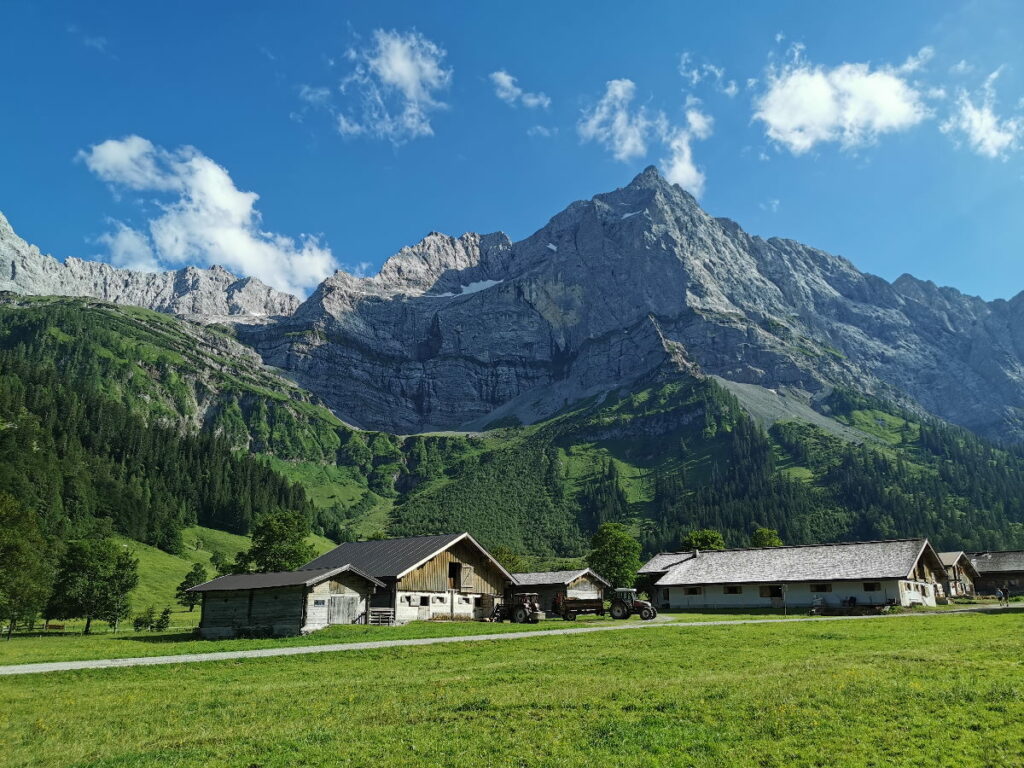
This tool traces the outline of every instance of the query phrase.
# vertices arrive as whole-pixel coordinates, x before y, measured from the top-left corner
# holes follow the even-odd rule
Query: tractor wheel
[[[630,615],[630,610],[625,604],[617,602],[612,604],[610,613],[613,619],[620,620],[628,619]]]
[[[565,621],[575,621],[577,617],[577,613],[569,611],[564,616]]]
[[[521,605],[514,607],[512,615],[512,619],[514,623],[526,623],[529,617],[526,608]]]
[[[657,614],[653,607],[646,606],[641,609],[639,616],[644,621],[653,620]]]

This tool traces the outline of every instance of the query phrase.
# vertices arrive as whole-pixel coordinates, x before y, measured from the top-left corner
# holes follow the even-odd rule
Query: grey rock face
[[[688,194],[649,168],[623,188],[572,204],[532,236],[514,244],[502,233],[454,238],[435,233],[390,258],[375,277],[358,278],[340,271],[323,282],[305,302],[217,269],[145,275],[74,260],[62,265],[18,240],[0,216],[0,288],[26,293],[86,295],[206,318],[231,314],[240,323],[259,315],[284,315],[268,323],[239,325],[239,337],[256,348],[264,360],[323,398],[341,418],[358,426],[402,433],[447,429],[478,429],[496,420],[536,421],[586,397],[684,372],[717,376],[744,392],[759,386],[811,399],[839,385],[901,401],[993,438],[1024,440],[1024,297],[988,302],[905,275],[892,283],[857,270],[849,261],[789,240],[752,237],[731,220],[711,218]]]
[[[299,306],[297,297],[276,290],[253,278],[238,278],[219,266],[208,270],[189,267],[175,271],[148,273],[116,268],[104,263],[70,259],[63,263],[41,252],[17,236],[4,216],[0,213],[0,290],[23,294],[91,297],[116,303],[146,307],[161,312],[190,315],[210,320],[225,316],[259,318],[289,314]]]
[[[989,303],[906,276],[892,284],[857,270],[846,260],[788,240],[755,238],[727,219],[713,219],[686,193],[649,168],[624,188],[570,205],[534,235],[514,244],[501,234],[452,238],[434,234],[390,259],[375,278],[359,279],[340,272],[323,283],[291,318],[243,333],[269,363],[290,371],[300,383],[321,395],[344,418],[361,426],[403,432],[483,426],[495,418],[514,416],[526,421],[544,417],[580,398],[679,370],[717,375],[733,382],[802,391],[812,396],[837,384],[917,403],[939,415],[990,436],[1024,438],[1024,299]]]

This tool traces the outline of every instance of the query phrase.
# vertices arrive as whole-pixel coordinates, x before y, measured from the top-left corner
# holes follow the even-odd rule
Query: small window
[[[865,582],[863,585],[863,591],[868,592],[872,592],[881,591],[881,584],[878,582]]]
[[[683,591],[684,595],[702,595],[702,587],[685,587]],[[666,589],[666,600],[668,596]]]
[[[742,587],[738,586],[730,586],[732,585],[723,587],[723,594],[731,595],[735,595],[742,594]]]
[[[760,597],[765,598],[782,598],[782,587],[779,585],[766,585],[759,587]]]
[[[430,602],[429,596],[424,595],[419,597],[419,605],[423,607],[429,606]]]
[[[813,593],[828,593],[832,592],[832,584],[812,584],[810,587],[810,591]]]
[[[326,606],[326,600],[321,599],[318,599],[314,600],[314,606],[317,607],[322,607]]]

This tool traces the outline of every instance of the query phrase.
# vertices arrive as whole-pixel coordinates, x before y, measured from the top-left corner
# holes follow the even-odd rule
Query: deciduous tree
[[[36,514],[22,505],[11,495],[0,492],[0,617],[8,621],[8,640],[17,623],[34,617],[45,604],[50,592],[53,574],[49,561],[46,544],[40,532]]]
[[[598,529],[591,541],[591,550],[587,557],[587,565],[616,587],[633,587],[637,572],[641,565],[640,557],[641,545],[625,525],[618,523],[604,523]]]

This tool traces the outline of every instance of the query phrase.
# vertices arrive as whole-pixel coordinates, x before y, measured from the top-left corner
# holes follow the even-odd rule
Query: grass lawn
[[[160,667],[101,670],[0,679],[0,741],[6,766],[256,766],[260,768],[307,766],[527,766],[568,768],[578,766],[787,766],[978,766],[1018,768],[1024,761],[1024,663],[1019,652],[1024,621],[1020,614],[966,615],[856,621],[675,628],[530,639]]]
[[[174,631],[162,633],[122,631],[117,634],[102,633],[89,636],[78,634],[15,634],[10,641],[0,640],[0,665],[26,663],[169,655],[383,640],[437,637],[524,631],[539,631],[586,626],[611,625],[618,623],[608,617],[580,616],[574,625],[558,619],[550,619],[535,625],[524,625],[508,623],[420,621],[397,627],[384,627],[357,625],[337,625],[305,636],[288,638],[205,640],[196,638],[191,631]],[[679,613],[670,615],[676,621],[699,621],[736,620],[750,618],[784,618],[766,611],[759,613],[721,612],[711,613]],[[633,617],[629,622],[638,623],[640,619]],[[194,615],[197,622],[199,614],[198,608]]]

